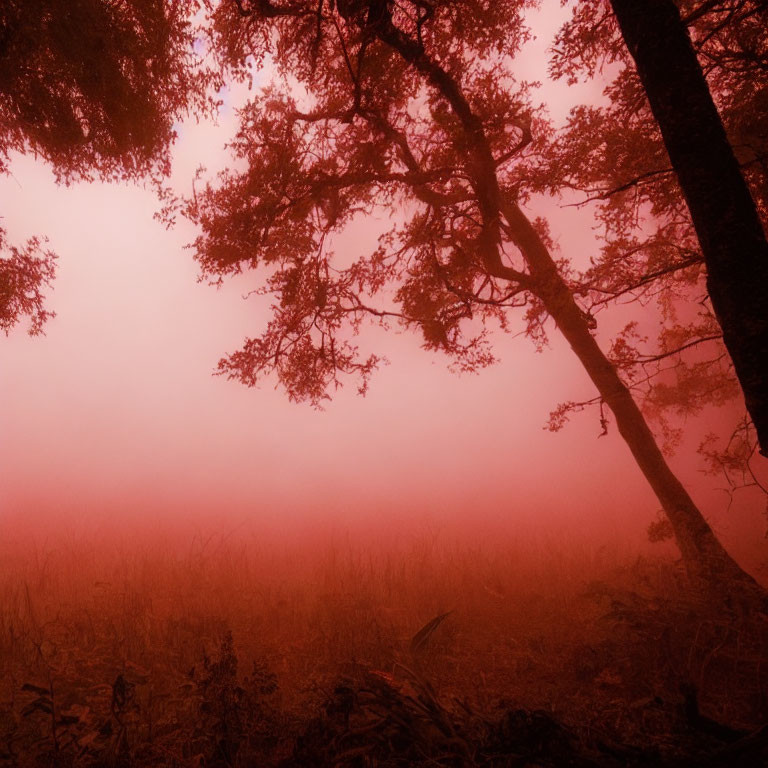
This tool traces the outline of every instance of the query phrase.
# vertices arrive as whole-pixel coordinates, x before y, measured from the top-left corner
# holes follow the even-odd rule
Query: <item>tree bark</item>
[[[746,406],[756,429],[762,455],[768,455],[768,243],[753,199],[741,172],[679,11],[672,0],[610,0],[623,36],[634,61],[689,208],[707,268],[707,286],[716,316],[722,328],[724,340],[745,397]]]

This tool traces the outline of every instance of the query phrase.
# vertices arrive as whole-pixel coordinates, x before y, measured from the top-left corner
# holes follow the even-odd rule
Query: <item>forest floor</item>
[[[668,557],[619,558],[602,549],[498,548],[495,554],[468,544],[441,545],[427,537],[392,552],[336,543],[297,551],[215,538],[198,539],[184,550],[159,543],[146,547],[78,541],[29,552],[6,551],[0,559],[0,766],[319,766],[768,766],[768,626],[756,616],[709,613],[686,598],[680,566]]]

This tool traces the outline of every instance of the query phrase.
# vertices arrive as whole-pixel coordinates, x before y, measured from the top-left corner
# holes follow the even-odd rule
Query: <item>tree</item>
[[[573,16],[557,36],[552,63],[553,74],[575,80],[581,76],[594,77],[609,63],[612,76],[603,106],[585,105],[573,111],[568,126],[551,147],[548,171],[551,182],[586,193],[583,204],[593,206],[604,227],[605,247],[584,281],[585,290],[591,293],[592,312],[617,299],[659,300],[664,319],[656,352],[639,352],[637,339],[623,338],[617,359],[649,412],[663,420],[670,409],[689,415],[708,405],[740,400],[741,394],[706,283],[711,280],[687,204],[634,63],[628,51],[610,4],[601,0],[586,0],[574,5]],[[768,198],[768,42],[765,5],[757,0],[718,2],[687,0],[679,8],[735,156],[765,226]],[[757,444],[750,419],[740,419],[725,447],[714,449],[709,441],[701,447],[707,461],[745,478],[735,483],[757,484],[750,462]],[[752,291],[752,299],[759,305],[759,279],[745,288]],[[765,313],[758,306],[751,321],[757,329]],[[704,168],[709,156],[705,152],[696,164]],[[681,121],[687,120],[687,109],[675,112]],[[710,189],[720,191],[722,185],[713,183]],[[675,310],[682,304],[684,317]],[[764,354],[754,367],[764,363]]]
[[[670,0],[649,0],[641,5],[631,0],[611,0],[611,5],[637,69],[689,208],[707,266],[707,286],[715,313],[722,328],[724,341],[733,361],[764,455],[768,451],[768,243],[754,203],[726,134],[677,6]]]
[[[7,173],[11,153],[32,153],[50,163],[60,182],[93,178],[133,180],[146,175],[163,176],[170,168],[170,146],[175,136],[174,122],[190,110],[204,111],[212,106],[205,89],[214,81],[213,73],[197,66],[193,48],[196,34],[191,20],[200,3],[177,3],[158,0],[133,0],[117,3],[100,0],[7,0],[0,5],[0,173]],[[6,247],[6,231],[0,228],[0,327],[7,333],[24,315],[31,318],[30,332],[39,333],[50,314],[44,308],[42,288],[53,279],[55,257],[34,239],[21,248]]]
[[[264,333],[220,362],[219,371],[250,385],[273,371],[292,399],[320,402],[345,374],[358,375],[363,392],[379,358],[361,356],[351,336],[367,317],[384,324],[395,321],[422,330],[425,347],[451,354],[462,369],[477,369],[493,361],[485,324],[496,322],[507,329],[511,308],[526,307],[527,332],[539,343],[546,341],[545,322],[551,316],[583,365],[668,516],[691,577],[712,592],[757,593],[756,583],[730,558],[667,463],[629,389],[596,340],[594,318],[574,299],[579,287],[566,260],[554,258],[545,222],[529,218],[523,210],[531,195],[545,185],[537,179],[535,153],[546,144],[546,123],[528,101],[526,86],[515,83],[509,63],[528,33],[522,19],[527,3],[512,0],[490,4],[481,0],[337,3],[310,0],[220,3],[213,16],[214,45],[226,67],[242,77],[268,57],[279,76],[299,82],[296,89],[268,87],[243,110],[240,130],[232,145],[237,165],[186,203],[186,214],[203,228],[194,248],[204,275],[213,280],[263,266],[269,272],[263,292],[275,296],[274,314]],[[341,264],[333,250],[333,237],[355,217],[378,209],[403,217],[383,238],[375,252]]]

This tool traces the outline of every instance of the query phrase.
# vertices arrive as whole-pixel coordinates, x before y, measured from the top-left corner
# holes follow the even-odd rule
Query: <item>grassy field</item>
[[[763,737],[758,729],[768,722],[768,629],[754,617],[707,613],[684,597],[682,572],[671,557],[639,557],[611,549],[541,541],[476,542],[425,535],[394,546],[332,537],[295,542],[233,534],[187,538],[78,537],[46,546],[5,542],[0,558],[0,765],[326,766],[487,765],[763,765]]]

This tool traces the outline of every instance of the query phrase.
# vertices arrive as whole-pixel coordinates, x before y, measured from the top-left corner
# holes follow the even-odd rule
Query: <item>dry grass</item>
[[[240,534],[227,537],[197,537],[186,544],[155,539],[153,544],[91,538],[37,548],[8,546],[0,556],[0,759],[10,764],[240,765],[272,764],[407,765],[416,758],[386,753],[386,743],[394,751],[403,718],[412,723],[445,715],[458,735],[425,765],[558,764],[558,758],[539,755],[530,762],[492,762],[490,745],[498,742],[502,719],[517,711],[529,733],[538,726],[526,719],[537,709],[570,730],[598,764],[648,764],[647,746],[661,760],[719,749],[729,740],[707,731],[707,717],[748,733],[768,721],[767,631],[758,621],[694,614],[682,597],[678,567],[668,559],[630,558],[611,551],[551,544],[441,542],[427,536],[400,546],[355,545],[345,540],[291,546]],[[377,736],[359,744],[329,714],[347,695],[357,728]],[[357,746],[332,758],[328,745],[299,760],[296,746],[324,739],[335,746],[343,737]],[[686,691],[694,691],[702,710],[700,723],[686,706]],[[413,642],[415,634],[446,612],[444,619]],[[434,701],[428,717],[419,709],[421,701]],[[390,719],[380,720],[386,700]]]

